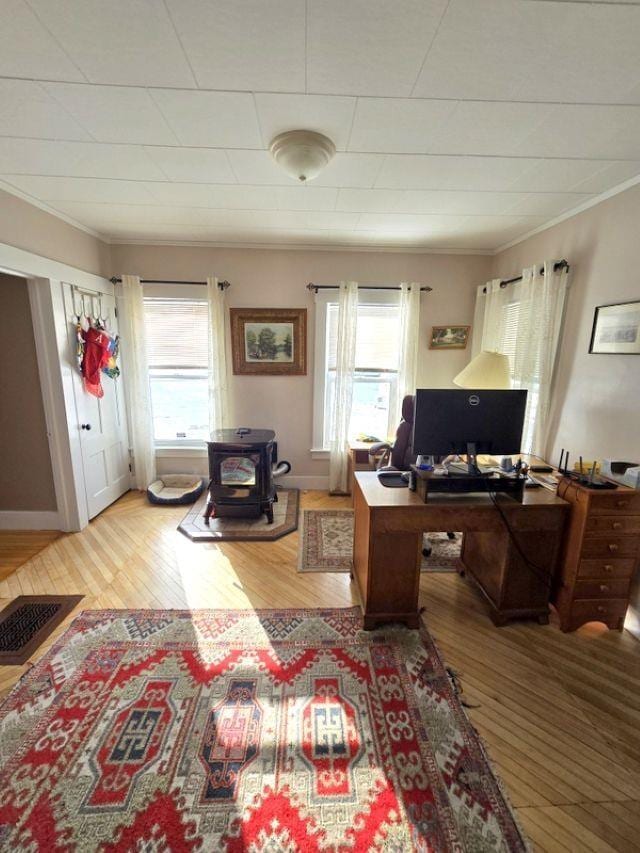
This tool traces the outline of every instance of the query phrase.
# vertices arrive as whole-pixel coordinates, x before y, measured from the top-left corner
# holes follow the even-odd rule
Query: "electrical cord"
[[[520,556],[525,564],[532,572],[545,586],[547,591],[551,591],[552,581],[552,573],[535,563],[527,556],[517,538],[497,498],[497,493],[492,491],[489,487],[487,482],[487,491],[494,506],[498,511],[504,526],[508,533],[511,540]]]

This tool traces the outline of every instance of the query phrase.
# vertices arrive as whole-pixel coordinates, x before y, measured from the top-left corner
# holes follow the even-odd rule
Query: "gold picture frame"
[[[470,325],[450,325],[446,326],[433,326],[429,346],[430,349],[444,350],[453,349],[466,349],[468,343],[471,327]]]
[[[307,375],[306,353],[307,309],[231,308],[230,313],[233,374],[238,375]]]

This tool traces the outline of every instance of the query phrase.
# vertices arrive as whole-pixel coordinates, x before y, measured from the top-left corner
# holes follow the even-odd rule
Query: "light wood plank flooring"
[[[628,633],[610,632],[600,626],[589,626],[565,636],[555,627],[524,623],[496,629],[488,619],[481,597],[471,583],[450,574],[422,574],[421,603],[425,605],[427,623],[448,664],[458,672],[471,709],[468,713],[483,739],[535,849],[542,851],[640,851],[640,644]],[[85,593],[81,608],[284,607],[349,606],[358,600],[347,575],[326,573],[300,574],[296,571],[298,537],[295,533],[273,543],[193,544],[175,529],[186,508],[150,507],[142,496],[130,492],[80,533],[60,536],[0,583],[0,606],[19,594],[50,593]],[[349,507],[348,499],[329,498],[324,492],[304,493],[303,507]],[[6,693],[24,671],[24,667],[0,667],[0,694]]]
[[[0,582],[22,565],[62,535],[57,531],[11,531],[1,530],[0,535]]]

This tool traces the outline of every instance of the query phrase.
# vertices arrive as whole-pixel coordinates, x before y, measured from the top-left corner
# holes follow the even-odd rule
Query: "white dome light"
[[[301,182],[305,182],[313,179],[326,167],[336,153],[335,145],[329,138],[317,132],[302,130],[295,130],[281,133],[273,139],[270,145],[270,151],[274,159],[283,170],[293,178]]]

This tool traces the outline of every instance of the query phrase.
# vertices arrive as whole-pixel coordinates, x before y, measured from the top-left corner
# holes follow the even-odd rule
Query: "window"
[[[166,444],[177,444],[208,439],[209,433],[208,390],[208,310],[206,300],[168,298],[145,298],[145,316],[154,435],[156,442]]]
[[[524,452],[528,452],[532,450],[533,435],[540,394],[540,384],[537,371],[527,382],[521,381],[516,374],[516,357],[519,332],[521,303],[517,296],[518,288],[514,287],[512,300],[502,306],[503,315],[501,324],[502,338],[499,351],[507,355],[509,359],[511,380],[511,387],[515,389],[524,388],[528,389],[527,402],[521,445]]]
[[[349,436],[353,440],[360,434],[371,435],[383,440],[394,433],[397,426],[394,420],[398,373],[400,327],[398,294],[388,291],[379,293],[360,291],[357,318],[356,347],[356,367],[354,376],[353,399]],[[335,380],[337,341],[338,306],[334,291],[319,295],[317,304],[316,327],[316,376],[314,394],[314,447],[325,449],[329,447]]]

